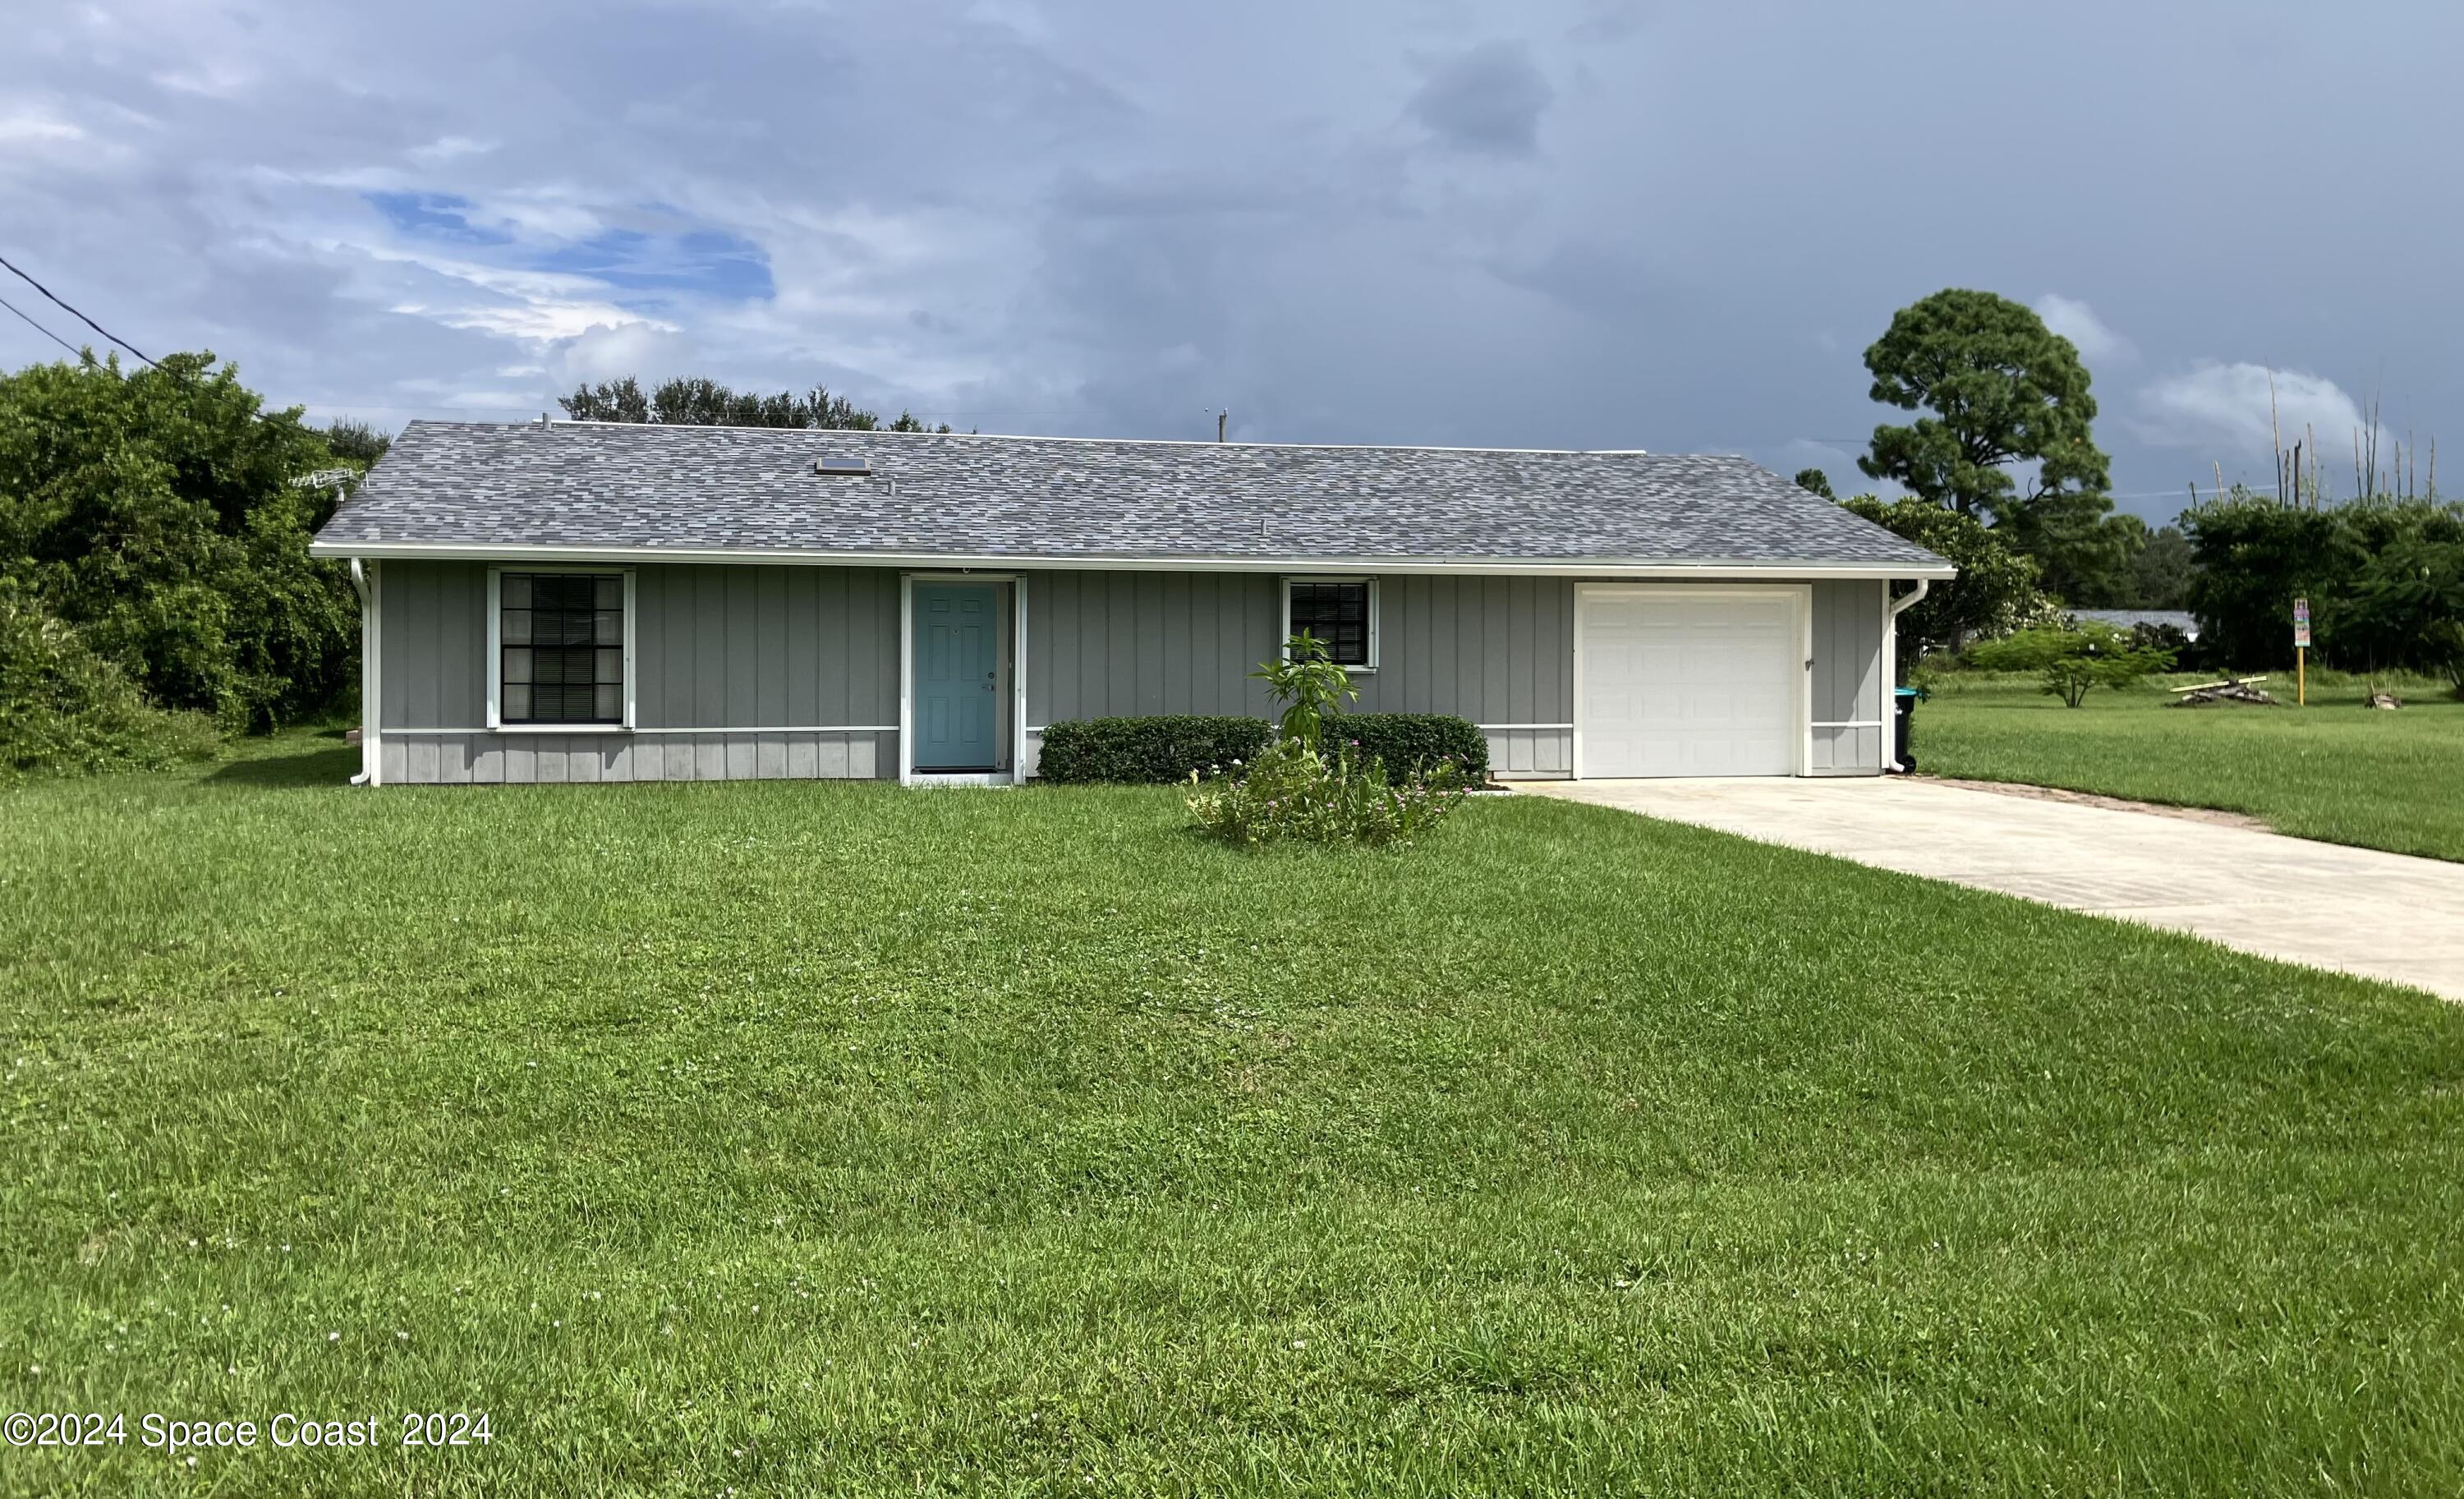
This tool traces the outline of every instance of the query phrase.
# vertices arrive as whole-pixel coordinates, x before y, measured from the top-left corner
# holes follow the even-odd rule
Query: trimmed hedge
[[[1058,722],[1045,729],[1038,776],[1054,783],[1177,783],[1194,772],[1253,760],[1274,731],[1266,720],[1243,716],[1158,716]],[[1383,757],[1390,780],[1398,783],[1417,767],[1429,767],[1451,756],[1471,783],[1480,783],[1489,772],[1486,738],[1469,720],[1449,716],[1408,714],[1363,714],[1332,716],[1325,727],[1330,754],[1336,739],[1357,742],[1360,759]]]
[[[1357,743],[1360,758],[1383,757],[1390,781],[1398,783],[1415,768],[1433,768],[1440,760],[1451,757],[1462,769],[1466,781],[1475,786],[1486,779],[1489,767],[1487,739],[1474,724],[1464,718],[1442,715],[1381,714],[1342,715],[1327,722],[1326,734]]]
[[[1037,775],[1054,783],[1173,783],[1186,781],[1192,772],[1253,759],[1267,741],[1272,726],[1263,719],[1243,716],[1157,716],[1056,722],[1045,729]]]

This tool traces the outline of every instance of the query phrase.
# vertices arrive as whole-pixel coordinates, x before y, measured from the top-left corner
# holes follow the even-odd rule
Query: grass
[[[1917,712],[1912,748],[1924,773],[2031,783],[2164,804],[2227,809],[2258,817],[2279,831],[2302,837],[2453,860],[2464,860],[2464,705],[2430,680],[2406,680],[2398,689],[2409,706],[2398,712],[2366,710],[2362,678],[2313,672],[2307,707],[2172,709],[2166,686],[2217,678],[2186,674],[2128,692],[2097,692],[2075,711],[2017,676],[1953,675]],[[2290,703],[2293,684],[2286,673],[2263,684]]]
[[[2414,994],[1700,830],[1538,799],[1480,801],[1414,850],[1240,854],[1189,838],[1167,789],[918,793],[842,784],[342,790],[354,753],[293,739],[224,767],[21,787],[0,799],[0,1408],[122,1413],[124,1448],[0,1452],[0,1493],[2454,1493],[2464,1468],[2464,1013]],[[448,1451],[147,1451],[140,1418],[373,1417],[391,1444],[404,1411],[487,1411],[493,1442]]]

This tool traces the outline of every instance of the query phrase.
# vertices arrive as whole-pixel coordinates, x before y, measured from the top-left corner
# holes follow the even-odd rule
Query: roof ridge
[[[784,428],[762,425],[677,423],[636,423],[554,417],[544,424],[534,421],[483,421],[453,418],[416,418],[408,425],[450,426],[501,430],[570,427],[616,430],[711,431],[751,431],[811,435],[855,433],[863,436],[906,439],[935,438],[1034,442],[1319,451],[1418,452],[1578,456],[1636,456],[1742,459],[1742,455],[1720,453],[1667,453],[1640,448],[1538,448],[1486,445],[1277,442],[1244,439],[1218,440],[984,432],[939,432],[871,429]]]

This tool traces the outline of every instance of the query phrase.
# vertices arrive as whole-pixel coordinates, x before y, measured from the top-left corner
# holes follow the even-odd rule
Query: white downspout
[[[1897,759],[1897,666],[1896,644],[1898,617],[1905,610],[1923,600],[1929,591],[1930,580],[1919,578],[1912,593],[1895,600],[1888,600],[1886,584],[1886,618],[1882,648],[1883,660],[1889,667],[1888,679],[1891,687],[1890,716],[1886,721],[1888,735],[1886,754],[1888,770],[1892,773],[1905,773],[1905,768]]]
[[[349,559],[348,572],[362,607],[363,709],[362,742],[363,769],[348,782],[353,785],[381,783],[381,750],[379,745],[380,692],[379,665],[376,654],[379,643],[375,615],[372,582],[359,558]]]

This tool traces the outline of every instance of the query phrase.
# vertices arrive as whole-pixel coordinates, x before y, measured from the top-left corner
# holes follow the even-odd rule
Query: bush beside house
[[[1469,720],[1454,716],[1416,714],[1364,714],[1344,716],[1328,723],[1327,731],[1354,746],[1359,760],[1383,759],[1390,782],[1399,784],[1415,769],[1431,770],[1450,760],[1467,783],[1477,784],[1486,779],[1489,770],[1488,744],[1485,735]]]
[[[1037,776],[1049,783],[1180,783],[1196,772],[1209,772],[1253,761],[1270,741],[1274,727],[1265,720],[1244,716],[1153,716],[1056,722],[1045,730]],[[1326,721],[1324,734],[1346,744],[1359,762],[1382,760],[1390,783],[1402,784],[1415,770],[1432,770],[1450,760],[1465,782],[1478,785],[1489,770],[1487,739],[1471,721],[1448,715],[1366,714],[1334,716]]]
[[[1179,783],[1193,773],[1253,760],[1267,741],[1272,728],[1265,719],[1228,716],[1158,716],[1099,718],[1054,723],[1045,730],[1038,777],[1052,783]]]
[[[219,740],[210,719],[201,713],[168,712],[153,707],[120,665],[95,651],[76,628],[56,619],[15,591],[0,587],[0,778],[30,773],[87,773],[100,770],[148,768],[212,756]]]

